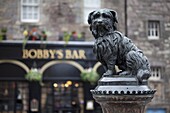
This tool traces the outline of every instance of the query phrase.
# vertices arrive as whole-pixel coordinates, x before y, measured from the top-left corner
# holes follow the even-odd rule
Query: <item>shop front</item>
[[[90,90],[95,87],[95,83],[91,83],[86,81],[83,81],[81,75],[85,70],[91,70],[96,71],[100,76],[103,72],[103,68],[98,62],[96,62],[95,57],[92,51],[92,42],[70,42],[66,45],[65,42],[44,42],[46,43],[38,42],[27,42],[26,46],[23,49],[23,43],[16,41],[10,42],[9,40],[4,42],[0,42],[0,98],[0,113],[97,113],[101,113],[101,110],[98,104],[94,102]],[[38,81],[27,79],[26,76],[31,70],[35,70],[41,74],[42,79]]]

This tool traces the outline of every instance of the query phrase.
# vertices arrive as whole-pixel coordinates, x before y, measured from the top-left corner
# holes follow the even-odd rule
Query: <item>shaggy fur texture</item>
[[[107,70],[104,74],[104,76],[109,76],[114,74],[125,75],[136,76],[138,79],[140,83],[144,79],[148,79],[150,76],[150,66],[146,56],[144,56],[143,52],[134,45],[130,39],[124,36],[118,31],[116,29],[116,23],[118,23],[117,17],[117,13],[115,11],[107,9],[99,9],[101,10],[94,11],[90,13],[88,18],[88,22],[90,25],[90,29],[95,39],[94,49],[94,53],[96,54],[98,61],[99,61],[105,66]],[[115,65],[116,65],[123,71],[119,73],[115,73]]]

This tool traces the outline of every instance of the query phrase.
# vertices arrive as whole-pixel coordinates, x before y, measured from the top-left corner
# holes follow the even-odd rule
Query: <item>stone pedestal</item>
[[[147,81],[143,81],[143,82],[139,84],[137,79],[134,77],[121,77],[114,75],[116,76],[110,77],[103,77],[99,80],[98,85],[94,90],[91,90],[94,99],[101,105],[103,112],[104,113],[144,113],[144,109],[146,104],[150,102],[154,95],[154,94],[156,91],[149,88]]]

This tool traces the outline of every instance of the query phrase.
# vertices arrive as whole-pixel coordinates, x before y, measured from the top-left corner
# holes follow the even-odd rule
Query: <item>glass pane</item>
[[[17,83],[17,88],[16,92],[17,90],[16,103],[16,109],[17,113],[27,113],[29,105],[28,101],[29,99],[28,95],[29,97],[28,84],[26,83]]]
[[[26,19],[27,17],[27,7],[25,6],[23,6],[22,11],[22,19]]]
[[[38,13],[38,7],[34,7],[34,11]]]
[[[53,113],[53,98],[52,87],[51,83],[45,83],[41,90],[42,91],[41,98],[41,105],[42,111],[41,109],[42,113]]]
[[[158,23],[156,21],[155,23],[155,29],[159,28],[158,27]]]
[[[156,77],[159,77],[159,68],[157,68],[156,71]]]
[[[156,29],[156,26],[157,22],[153,22],[153,28]]]
[[[24,4],[27,3],[27,0],[22,0],[22,1]]]
[[[34,5],[35,4],[39,4],[38,3],[39,0],[33,0]]]
[[[28,16],[27,14],[28,18],[28,19],[32,19],[32,16],[33,8],[34,7],[30,6],[28,8]]]
[[[158,36],[158,30],[156,28],[155,35],[156,36]]]
[[[32,7],[31,6],[27,6],[27,12],[30,12],[28,13],[32,12]]]
[[[3,113],[8,112],[9,112],[13,113],[14,109],[15,99],[15,83],[13,82],[0,82],[0,109],[1,107],[0,112],[5,112]]]
[[[34,19],[38,19],[38,14],[37,13],[33,13],[35,14],[33,15]]]
[[[98,0],[84,0],[84,7],[89,7],[96,8],[100,8],[101,4],[100,6],[101,3],[100,2],[102,1]]]
[[[30,6],[31,8],[31,13],[35,12],[34,11],[34,6]]]
[[[31,0],[29,0],[29,4],[32,4],[34,2]]]
[[[157,25],[156,28],[156,36],[159,36],[159,23],[155,24]]]
[[[22,10],[24,14],[27,10],[27,7],[25,6],[23,6],[23,10]]]
[[[153,67],[152,72],[153,78],[155,75],[155,67],[154,69]]]
[[[151,28],[155,29],[155,22],[152,22],[152,26],[154,27]]]
[[[28,19],[32,19],[32,13],[29,13],[28,15]]]
[[[37,21],[38,17],[38,7],[33,7],[33,19],[36,19]]]
[[[32,13],[37,13],[38,15],[38,7],[33,7],[33,9]]]

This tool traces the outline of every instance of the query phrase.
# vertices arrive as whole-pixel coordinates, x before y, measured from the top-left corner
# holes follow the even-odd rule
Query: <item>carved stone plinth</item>
[[[147,81],[143,81],[143,82],[139,84],[137,79],[134,77],[117,77],[113,76],[115,77],[103,77],[99,80],[98,85],[94,90],[91,90],[92,93],[95,100],[101,105],[103,112],[104,113],[144,113],[144,109],[146,104],[150,102],[154,95],[154,94],[156,91],[148,87]]]

